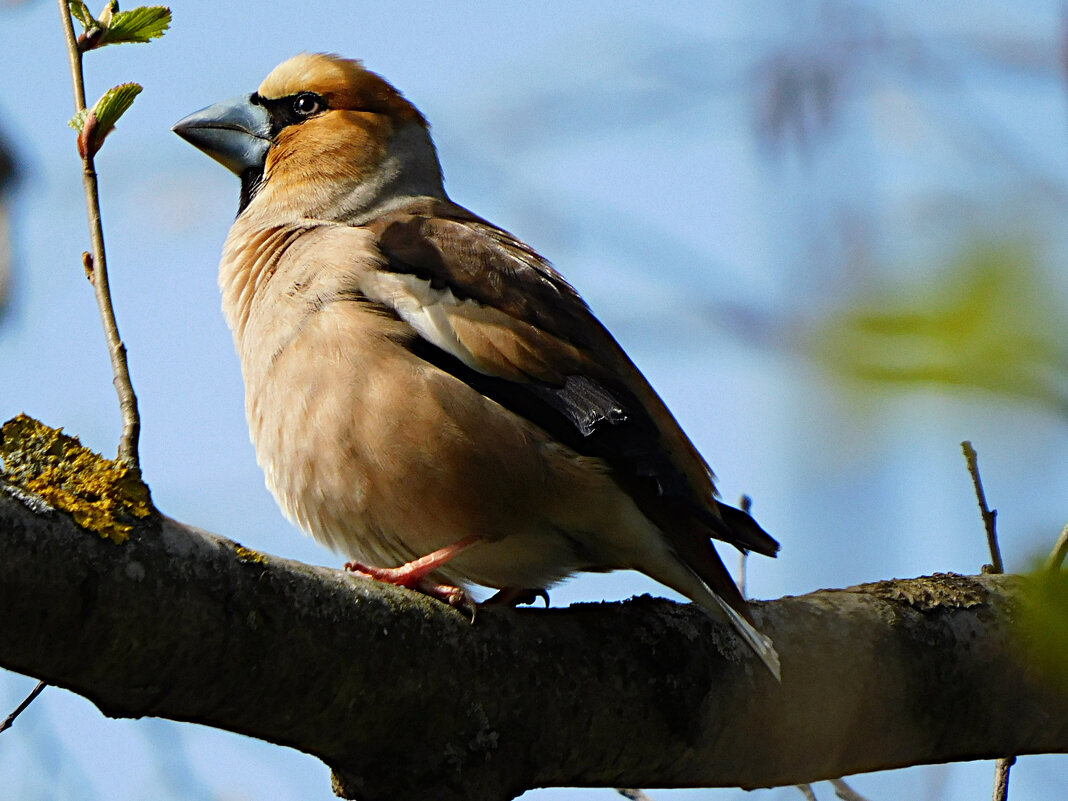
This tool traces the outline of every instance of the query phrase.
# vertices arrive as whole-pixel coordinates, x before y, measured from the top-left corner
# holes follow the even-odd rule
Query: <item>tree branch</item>
[[[758,622],[774,639],[784,662],[781,687],[728,631],[696,608],[648,598],[547,610],[483,609],[472,626],[465,616],[421,596],[344,574],[257,553],[162,517],[136,527],[130,541],[116,546],[12,490],[0,493],[0,665],[84,694],[109,716],[158,716],[220,727],[310,752],[334,767],[341,792],[368,801],[424,798],[499,801],[536,786],[776,786],[914,764],[1068,750],[1068,698],[1042,684],[1028,665],[1025,636],[1017,626],[1024,580],[1013,576],[946,576],[887,582],[753,605]]]

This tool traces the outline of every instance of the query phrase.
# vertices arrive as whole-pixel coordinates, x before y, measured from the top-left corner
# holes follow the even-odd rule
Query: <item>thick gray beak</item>
[[[271,117],[264,107],[250,103],[250,96],[246,95],[213,105],[187,116],[172,127],[174,132],[239,176],[250,168],[262,169],[271,143]]]

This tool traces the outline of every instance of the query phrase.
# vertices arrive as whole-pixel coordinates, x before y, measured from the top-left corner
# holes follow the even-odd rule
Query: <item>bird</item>
[[[240,207],[223,249],[219,270],[222,304],[241,361],[251,439],[268,485],[286,516],[312,537],[353,560],[345,566],[359,575],[420,591],[455,606],[471,605],[470,585],[496,589],[504,601],[528,601],[574,573],[634,569],[683,594],[714,618],[729,623],[777,679],[781,662],[770,638],[756,628],[750,609],[713,546],[713,538],[745,551],[775,557],[780,545],[745,512],[719,502],[712,471],[650,384],[571,284],[530,245],[449,199],[427,119],[392,84],[357,60],[306,51],[276,66],[254,92],[197,111],[174,124],[173,131],[240,177]]]

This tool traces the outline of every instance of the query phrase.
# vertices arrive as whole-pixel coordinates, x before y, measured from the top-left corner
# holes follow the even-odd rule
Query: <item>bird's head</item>
[[[256,92],[205,108],[179,121],[172,130],[238,175],[242,183],[240,212],[253,205],[274,216],[291,219],[312,218],[354,222],[406,198],[425,196],[445,198],[439,161],[424,116],[382,77],[365,69],[361,62],[332,55],[303,53],[279,65],[266,78]]]

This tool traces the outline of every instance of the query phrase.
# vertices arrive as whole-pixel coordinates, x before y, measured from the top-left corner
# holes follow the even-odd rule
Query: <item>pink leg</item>
[[[462,588],[437,583],[426,577],[459,554],[482,540],[479,535],[469,535],[454,543],[396,568],[378,568],[353,561],[345,564],[345,569],[384,582],[416,590],[453,606],[471,609],[473,618],[474,602]]]
[[[358,572],[384,582],[406,587],[413,587],[428,575],[451,560],[456,556],[481,540],[479,535],[470,535],[454,543],[396,568],[379,568],[365,565],[358,562],[347,562],[344,569],[354,572]]]

